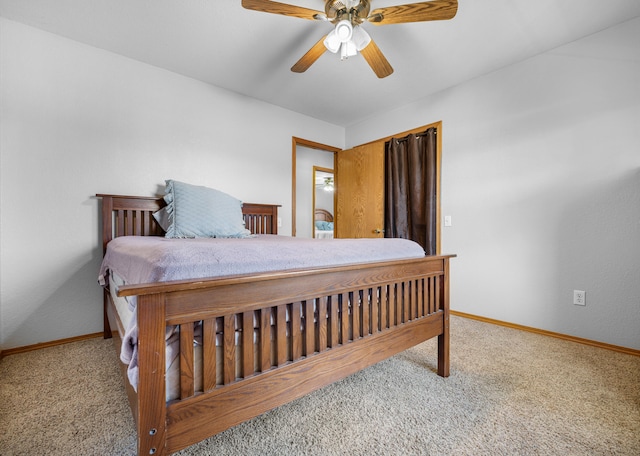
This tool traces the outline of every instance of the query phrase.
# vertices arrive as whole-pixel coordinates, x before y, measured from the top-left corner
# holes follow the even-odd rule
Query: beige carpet
[[[178,453],[186,455],[580,455],[640,455],[640,358],[453,316],[452,321],[451,376],[445,380],[436,375],[435,341],[430,341],[328,387]],[[135,432],[112,342],[96,339],[7,357],[0,362],[0,455],[135,455]]]

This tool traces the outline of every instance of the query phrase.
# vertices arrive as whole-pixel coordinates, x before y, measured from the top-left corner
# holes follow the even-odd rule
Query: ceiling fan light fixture
[[[346,48],[347,42],[348,43],[352,43],[353,33],[354,29],[351,23],[347,20],[339,21],[334,28],[326,37],[324,41],[325,46],[331,53],[336,53],[340,50],[343,59],[347,57],[352,50]]]
[[[354,26],[352,36],[352,41],[355,45],[357,51],[360,51],[368,46],[371,41],[370,35],[360,26]]]
[[[333,53],[337,53],[341,46],[341,42],[334,29],[327,35],[323,42],[325,46],[329,51]]]
[[[341,48],[341,60],[345,60],[349,57],[355,56],[357,54],[357,50],[356,46],[354,42],[352,40],[342,43]]]
[[[328,177],[324,179],[324,188],[323,186],[324,191],[331,192],[335,191],[334,190],[334,181],[332,177]]]
[[[336,34],[342,43],[345,43],[351,40],[353,32],[353,27],[350,21],[346,20],[340,20],[336,25],[334,30]]]

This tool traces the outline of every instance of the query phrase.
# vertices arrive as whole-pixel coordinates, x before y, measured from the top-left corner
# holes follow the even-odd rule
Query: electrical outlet
[[[576,305],[585,306],[586,304],[586,292],[582,290],[574,290],[573,299],[573,304]]]
[[[277,227],[280,228],[282,227],[282,221],[281,217],[278,217],[277,220]]]

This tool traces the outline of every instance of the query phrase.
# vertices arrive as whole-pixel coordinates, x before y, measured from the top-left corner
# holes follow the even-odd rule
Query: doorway
[[[313,238],[314,234],[315,209],[314,205],[315,191],[315,174],[314,167],[330,170],[335,170],[335,154],[342,149],[299,138],[292,137],[292,236]]]
[[[313,201],[313,237],[326,239],[334,237],[335,192],[334,173],[333,169],[319,167],[313,166],[314,176]]]

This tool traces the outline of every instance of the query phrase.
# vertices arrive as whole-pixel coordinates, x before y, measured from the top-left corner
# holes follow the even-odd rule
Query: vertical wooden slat
[[[133,234],[136,235],[142,235],[142,211],[138,210],[134,211],[132,211],[133,219],[134,217],[133,224]]]
[[[153,219],[152,212],[148,211],[146,211],[142,214],[144,215],[143,222],[143,230],[142,235],[147,236],[151,235],[152,231],[152,221]]]
[[[133,235],[133,217],[132,212],[134,211],[128,210],[125,213],[125,231],[126,235]]]
[[[242,314],[242,376],[246,378],[254,374],[254,342],[253,338],[254,330],[254,311],[247,311]]]
[[[410,298],[410,287],[409,282],[403,282],[403,295],[402,299],[403,305],[403,318],[402,322],[405,323],[409,321]]]
[[[137,400],[137,420],[139,432],[138,439],[138,454],[143,455],[164,453],[166,412],[165,369],[165,331],[166,327],[165,318],[164,294],[153,294],[138,297],[137,308],[137,318],[139,331],[138,350],[138,356],[139,378]]]
[[[415,319],[416,315],[415,302],[416,304],[416,285],[414,280],[408,281],[409,288],[409,292],[408,296],[409,302],[409,306],[408,321]]]
[[[432,313],[431,310],[431,288],[430,284],[431,282],[431,278],[429,277],[430,278],[425,278],[425,301],[425,314],[428,315]]]
[[[388,318],[389,296],[389,286],[390,285],[386,284],[381,287],[380,292],[380,327],[381,331],[382,331],[389,327]]]
[[[361,336],[360,324],[361,320],[361,309],[363,296],[362,295],[362,291],[358,290],[353,292],[352,311],[352,325],[353,339],[354,341],[360,338]]]
[[[421,317],[425,315],[424,304],[425,303],[424,298],[424,290],[423,285],[425,280],[421,278],[416,280],[417,290],[417,317]]]
[[[380,330],[378,326],[380,318],[380,287],[376,287],[371,290],[371,334],[375,334]]]
[[[426,285],[428,289],[427,291],[428,309],[428,314],[432,314],[434,311],[434,294],[433,277],[430,277],[426,279]]]
[[[327,347],[327,297],[321,297],[317,300],[317,304],[318,314],[317,316],[318,322],[317,326],[318,330],[318,351],[320,352],[324,351]]]
[[[416,319],[418,316],[418,308],[417,310],[418,299],[417,280],[410,281],[410,300],[411,302],[410,319]]]
[[[282,304],[277,306],[276,317],[276,327],[277,349],[277,365],[281,366],[285,364],[287,360],[287,343],[288,343],[286,331],[286,305]]]
[[[193,323],[190,322],[180,325],[180,390],[181,400],[194,395],[194,330]]]
[[[425,277],[423,281],[424,304],[424,315],[426,316],[430,314],[430,296],[429,277]]]
[[[346,344],[349,339],[349,298],[348,293],[342,293],[340,296],[340,306],[341,342],[342,344]]]
[[[414,319],[418,318],[419,315],[418,310],[419,299],[418,298],[419,294],[418,293],[418,279],[411,281],[411,290],[412,312],[411,318]]]
[[[309,356],[315,353],[315,324],[314,319],[313,300],[304,300],[305,322],[305,356]]]
[[[402,291],[402,283],[393,283],[393,300],[395,317],[394,320],[394,326],[399,326],[402,321],[402,305],[401,301],[402,297],[401,293]]]
[[[292,360],[295,361],[301,358],[303,354],[303,348],[302,333],[301,324],[302,326],[301,317],[301,302],[296,302],[292,303],[290,312],[291,318],[291,328],[292,350]]]
[[[423,279],[418,279],[418,317],[424,317],[428,312],[426,308],[425,292],[424,288],[425,280]]]
[[[371,319],[370,312],[371,314],[372,296],[372,289],[365,289],[362,292],[363,301],[362,299],[362,337],[369,336],[371,328]]]
[[[265,308],[260,310],[260,326],[259,330],[260,338],[260,358],[261,371],[264,372],[270,369],[272,365],[271,360],[271,308]]]
[[[217,367],[216,339],[215,324],[215,319],[207,319],[203,321],[203,388],[205,392],[215,388],[217,381],[217,377],[216,373]]]
[[[236,364],[235,353],[236,348],[235,345],[235,315],[224,315],[223,332],[223,384],[227,384],[232,383],[235,379],[235,368]]]
[[[429,279],[431,278],[425,278],[424,281],[424,298],[425,302],[424,307],[425,316],[427,316],[431,313],[430,310],[430,298]]]
[[[414,320],[415,316],[415,310],[416,312],[415,306],[416,298],[415,300],[416,290],[415,281],[408,281],[409,288],[408,299],[409,300],[408,307],[408,321]]]
[[[123,210],[118,210],[117,213],[117,232],[116,236],[122,236],[126,234],[125,229],[125,214]]]
[[[332,348],[336,347],[339,343],[339,319],[338,315],[339,305],[339,299],[338,295],[334,295],[329,297],[329,344]]]

